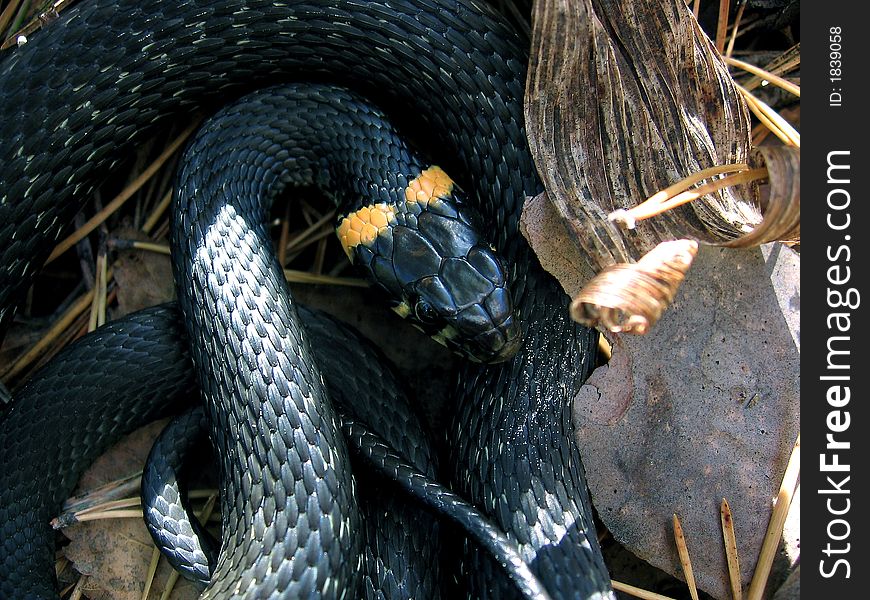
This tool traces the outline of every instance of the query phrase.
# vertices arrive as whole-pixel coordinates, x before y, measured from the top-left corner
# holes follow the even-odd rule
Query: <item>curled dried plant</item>
[[[694,202],[641,223],[628,234],[607,220],[608,213],[627,208],[687,176],[712,166],[746,163],[750,147],[750,113],[723,60],[682,1],[648,3],[641,0],[542,0],[534,4],[532,50],[526,89],[526,121],[532,153],[545,188],[580,250],[588,256],[593,268],[638,260],[662,241],[689,238],[712,244],[737,238],[761,221],[752,184],[722,188]]]
[[[525,100],[530,147],[547,194],[579,254],[593,271],[604,270],[584,287],[573,312],[584,322],[610,322],[619,331],[640,332],[650,326],[676,289],[665,292],[642,264],[656,274],[668,261],[649,267],[656,244],[675,239],[731,247],[752,245],[775,239],[796,241],[799,237],[799,152],[776,157],[774,166],[752,151],[748,101],[788,144],[799,147],[799,134],[734,82],[722,57],[701,29],[683,0],[648,3],[641,0],[539,0],[533,4],[532,50]],[[554,236],[537,236],[532,246],[539,256],[563,254],[547,248]],[[760,181],[770,180],[770,200],[760,197]],[[641,208],[635,206],[642,197],[653,200]],[[648,302],[638,296],[652,289]],[[689,184],[676,193],[672,187]]]
[[[608,214],[608,219],[624,229],[634,229],[638,221],[644,220],[658,215],[728,186],[767,178],[768,174],[765,168],[751,169],[747,164],[734,164],[714,167],[700,171],[658,192],[640,204],[629,209],[618,209]],[[716,179],[704,185],[691,189],[696,184],[714,176],[730,174],[722,179]]]
[[[736,239],[720,244],[727,247],[750,247],[776,240],[791,244],[800,243],[800,149],[788,146],[762,146],[753,150],[750,159],[750,165],[763,165],[768,173],[768,196],[762,204],[763,221],[750,232]]]
[[[635,263],[621,263],[606,268],[583,288],[572,304],[572,317],[581,323],[592,326],[601,325],[611,331],[644,334],[655,324],[672,300],[697,250],[697,243],[686,240],[661,243]],[[786,146],[754,148],[748,164],[727,165],[703,171],[667,188],[636,207],[612,212],[609,219],[625,228],[633,228],[636,221],[654,216],[675,206],[697,198],[708,192],[707,186],[726,185],[730,179],[743,177],[747,182],[762,176],[769,181],[769,194],[762,206],[763,221],[749,233],[720,245],[731,247],[749,247],[775,240],[800,243],[800,149]],[[737,173],[690,191],[686,189],[711,175],[729,173]]]
[[[661,243],[635,263],[621,263],[605,268],[584,287],[571,303],[571,315],[573,319],[587,326],[601,326],[613,332],[644,334],[656,323],[673,299],[698,250],[698,242],[684,239]]]

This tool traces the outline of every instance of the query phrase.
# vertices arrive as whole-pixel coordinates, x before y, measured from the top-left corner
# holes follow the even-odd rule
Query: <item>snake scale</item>
[[[567,298],[552,278],[544,273],[518,231],[522,202],[542,189],[525,142],[521,101],[527,56],[521,40],[485,5],[476,2],[437,0],[306,2],[222,1],[141,2],[110,0],[83,2],[0,62],[0,134],[3,171],[0,189],[0,326],[7,328],[17,304],[51,248],[102,178],[131,148],[174,118],[212,106],[254,88],[296,78],[336,79],[404,115],[413,115],[420,139],[452,151],[442,161],[469,194],[469,201],[493,228],[494,245],[511,266],[511,290],[525,340],[516,357],[498,366],[467,365],[458,376],[457,393],[461,400],[448,439],[451,486],[489,514],[517,544],[520,552],[554,597],[610,597],[609,580],[597,546],[579,453],[571,433],[570,402],[592,366],[595,336],[567,319]],[[469,577],[473,597],[508,597],[491,565],[471,548],[459,568]],[[16,535],[2,547],[16,556],[27,546]]]

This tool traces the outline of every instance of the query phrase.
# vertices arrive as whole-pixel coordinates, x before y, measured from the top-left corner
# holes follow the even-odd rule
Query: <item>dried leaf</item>
[[[175,291],[171,263],[168,256],[144,250],[121,251],[114,265],[115,280],[118,285],[118,308],[114,316],[119,317],[140,309],[172,300],[175,296]],[[114,232],[115,237],[137,241],[147,241],[148,237],[135,230],[121,230]]]
[[[775,497],[800,425],[799,282],[799,256],[781,243],[748,250],[702,247],[673,304],[653,331],[645,336],[609,334],[613,347],[611,363],[594,372],[575,400],[574,419],[578,444],[596,451],[583,454],[592,499],[605,526],[632,553],[677,577],[682,575],[671,532],[671,515],[678,512],[691,547],[693,571],[699,588],[719,599],[730,598],[730,582],[722,539],[719,504],[726,496],[738,520],[742,584],[747,585],[755,566],[771,512],[771,498]]]
[[[91,521],[73,525],[63,531],[72,542],[63,550],[79,572],[88,575],[87,596],[92,599],[140,600],[154,545],[140,517]],[[166,424],[164,420],[146,426],[129,435],[96,461],[80,480],[76,493],[96,487],[141,469],[155,437]],[[181,579],[170,596],[172,600],[191,600],[199,597],[199,592],[193,585]],[[163,560],[152,585],[152,597],[158,597],[153,590],[161,590],[172,568]]]
[[[697,252],[698,246],[694,240],[677,240],[661,243],[635,263],[614,265],[606,268],[588,283],[572,302],[570,309],[572,318],[582,324],[591,327],[600,325],[613,332],[646,334],[658,320],[674,297]]]

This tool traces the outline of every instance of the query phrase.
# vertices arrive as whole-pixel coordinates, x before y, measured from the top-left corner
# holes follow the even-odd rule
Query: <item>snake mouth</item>
[[[490,339],[486,344],[478,344],[464,340],[457,340],[457,330],[451,326],[447,326],[431,336],[432,339],[474,363],[495,364],[507,361],[515,355],[522,341],[520,336],[510,339],[504,334],[509,332],[502,332],[495,330],[487,337],[500,337],[499,342],[494,348]]]
[[[518,351],[523,342],[522,330],[513,310],[509,295],[503,290],[496,290],[483,301],[468,307],[458,312],[438,331],[429,333],[434,340],[474,362],[488,364],[500,363],[511,359]]]
[[[511,316],[490,334],[486,334],[487,339],[486,343],[477,356],[469,354],[469,359],[488,364],[496,364],[508,361],[516,355],[520,348],[523,340],[521,328],[515,318]]]
[[[504,362],[514,357],[521,348],[523,341],[522,330],[518,322],[514,317],[510,317],[509,321],[502,326],[501,330],[504,338],[504,342],[498,350],[493,355],[491,359],[485,362],[492,364]]]

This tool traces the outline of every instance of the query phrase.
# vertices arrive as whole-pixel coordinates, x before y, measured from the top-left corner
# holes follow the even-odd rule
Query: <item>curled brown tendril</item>
[[[773,241],[781,241],[788,244],[796,244],[800,242],[800,149],[787,146],[762,146],[753,150],[751,157],[751,165],[763,165],[768,170],[769,194],[762,205],[763,221],[748,233],[721,245],[727,247],[742,248],[751,247]]]
[[[644,334],[655,324],[673,299],[698,250],[698,242],[683,239],[661,243],[646,254],[636,263],[622,263],[605,268],[587,284],[573,300],[570,309],[572,318],[585,326],[601,326],[612,332]]]

